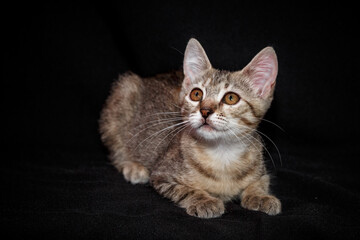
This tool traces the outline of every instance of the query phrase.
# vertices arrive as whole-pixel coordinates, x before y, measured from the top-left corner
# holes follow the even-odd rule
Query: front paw
[[[242,199],[241,203],[242,207],[246,208],[250,210],[259,211],[261,211],[270,215],[276,215],[280,213],[281,211],[281,202],[275,196],[269,195],[260,196],[256,195],[247,195]]]
[[[203,218],[215,218],[221,216],[224,212],[225,208],[224,207],[224,202],[219,199],[214,198],[204,199],[192,204],[186,208],[186,211],[189,215],[198,217]]]

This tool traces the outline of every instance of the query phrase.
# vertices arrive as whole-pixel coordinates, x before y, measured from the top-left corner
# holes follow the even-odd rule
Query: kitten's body
[[[175,123],[175,121],[167,123],[160,123],[165,119],[172,117],[162,113],[178,111],[178,95],[181,88],[182,75],[179,71],[174,73],[158,75],[153,78],[143,79],[132,73],[121,75],[119,81],[114,83],[111,94],[102,113],[100,128],[103,140],[112,153],[110,157],[117,169],[122,169],[122,165],[128,161],[132,161],[139,162],[151,171],[158,158],[164,155],[168,142],[161,140],[165,133],[169,133],[169,131],[164,131],[162,135],[152,138],[151,135]]]
[[[252,85],[251,78],[252,65],[239,72],[232,73],[213,69],[201,47],[196,40],[191,40],[187,48],[188,62],[184,61],[185,75],[178,72],[160,75],[153,78],[143,79],[134,74],[123,75],[114,85],[101,116],[100,127],[103,141],[110,150],[112,162],[124,175],[125,179],[135,184],[149,181],[158,192],[186,209],[188,214],[205,218],[220,216],[225,211],[223,202],[240,197],[243,206],[249,209],[263,211],[272,215],[280,212],[281,206],[278,199],[268,193],[269,179],[263,162],[261,141],[255,130],[260,120],[271,104],[274,82],[269,86],[258,89]],[[221,99],[230,90],[241,96],[241,100],[232,106],[227,104]],[[194,101],[188,97],[191,89],[201,89],[202,98],[198,101]],[[201,57],[200,65],[193,66],[193,51]]]

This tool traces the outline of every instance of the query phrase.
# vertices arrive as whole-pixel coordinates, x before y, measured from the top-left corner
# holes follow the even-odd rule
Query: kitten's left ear
[[[275,81],[277,76],[278,68],[278,63],[276,53],[272,47],[266,47],[255,56],[252,60],[242,71],[248,75],[250,82],[251,88],[255,91],[257,95],[264,99],[270,96],[275,85]]]
[[[183,64],[185,77],[185,82],[189,85],[198,77],[199,77],[207,70],[211,68],[211,64],[204,50],[201,45],[196,39],[192,38],[191,38],[188,43],[185,51],[184,62]]]

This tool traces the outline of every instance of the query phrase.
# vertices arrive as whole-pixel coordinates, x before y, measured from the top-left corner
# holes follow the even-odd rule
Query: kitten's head
[[[268,47],[259,52],[246,67],[239,71],[234,72],[222,71],[212,68],[211,64],[204,50],[198,41],[194,39],[190,39],[185,52],[184,63],[184,78],[180,95],[180,100],[182,103],[182,114],[185,120],[188,120],[195,136],[199,137],[206,140],[225,140],[241,138],[250,132],[254,131],[269,107],[273,98],[273,94],[278,67],[276,54],[272,47]]]

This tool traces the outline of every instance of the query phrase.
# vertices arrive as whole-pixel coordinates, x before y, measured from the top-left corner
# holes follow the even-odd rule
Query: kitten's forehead
[[[214,85],[218,85],[229,81],[231,72],[227,71],[223,71],[214,69],[211,70],[213,71],[208,71],[204,76],[205,79],[209,79],[212,80],[207,82],[209,83],[214,86]]]
[[[241,74],[236,74],[229,71],[225,71],[221,70],[211,69],[211,70],[204,74],[200,83],[200,86],[206,89],[207,95],[209,97],[215,97],[221,92],[233,91],[236,89],[242,90],[245,87],[241,77]]]
[[[229,82],[229,78],[230,72],[226,71],[221,71],[212,69],[212,71],[209,71],[205,74],[204,75],[202,79],[201,86],[205,88],[208,96],[211,96],[218,93],[221,89],[227,88],[230,84]]]

